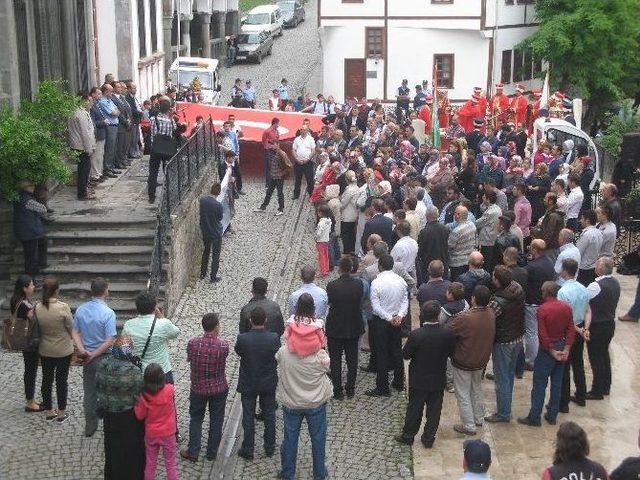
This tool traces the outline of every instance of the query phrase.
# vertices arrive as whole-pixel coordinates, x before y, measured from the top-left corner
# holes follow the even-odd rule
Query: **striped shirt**
[[[187,350],[187,359],[191,367],[191,391],[200,395],[212,395],[226,391],[228,387],[227,381],[225,373],[226,361],[229,351],[229,344],[212,333],[205,332],[203,336],[191,339],[188,343]]]
[[[169,136],[174,136],[176,129],[176,124],[174,120],[167,115],[162,113],[158,113],[158,115],[151,118],[151,139],[153,140],[156,134],[166,135]]]

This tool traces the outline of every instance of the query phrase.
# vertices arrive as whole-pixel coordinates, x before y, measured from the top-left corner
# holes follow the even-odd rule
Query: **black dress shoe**
[[[248,452],[244,452],[243,450],[238,450],[238,456],[245,459],[246,460],[251,461],[254,459],[254,455],[253,454]]]
[[[430,439],[421,438],[421,442],[424,448],[430,449],[432,448],[435,441],[435,439],[434,438]]]
[[[390,392],[382,392],[376,389],[372,389],[372,390],[365,391],[365,395],[372,397],[389,397],[391,396]]]
[[[346,393],[346,397],[350,399],[354,397],[355,395],[355,391],[353,391],[347,390]]]
[[[217,283],[221,281],[222,279],[221,277],[217,276],[212,278],[211,277],[210,283]]]
[[[604,395],[591,392],[588,392],[586,395],[585,399],[588,400],[604,400]]]
[[[394,440],[399,443],[405,445],[411,446],[413,443],[413,439],[406,438],[403,434],[398,434],[394,436]]]
[[[584,407],[586,406],[586,402],[585,399],[580,398],[576,396],[570,396],[570,401],[578,405],[579,406]]]
[[[538,427],[542,426],[540,421],[535,422],[531,420],[527,417],[521,417],[523,418],[518,418],[517,421],[520,424],[530,426]]]
[[[392,388],[397,391],[400,392],[404,391],[404,385],[399,385],[391,384]]]
[[[265,448],[265,455],[268,457],[272,457],[275,453],[275,448],[268,448],[270,449]]]
[[[376,369],[372,367],[368,366],[359,366],[360,370],[369,373],[376,373]]]
[[[340,393],[334,393],[333,398],[340,401],[344,400],[344,395],[341,391]]]
[[[567,406],[560,406],[559,408],[559,412],[567,414],[568,412],[569,414],[569,407]]]
[[[111,171],[105,171],[103,175],[104,178],[116,178],[117,176],[118,175]]]
[[[556,425],[556,421],[555,419],[551,419],[548,415],[549,414],[545,414],[544,417],[545,421],[549,424],[552,425]]]

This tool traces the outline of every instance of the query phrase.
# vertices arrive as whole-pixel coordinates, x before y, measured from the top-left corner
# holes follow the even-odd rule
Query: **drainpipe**
[[[491,91],[487,93],[492,95],[495,83],[494,80],[496,73],[495,67],[496,63],[497,47],[498,27],[499,17],[499,4],[500,0],[495,0],[494,9],[494,21],[493,36],[492,41],[494,46],[493,51],[493,58],[489,60],[492,62],[492,75],[494,78],[489,79]]]

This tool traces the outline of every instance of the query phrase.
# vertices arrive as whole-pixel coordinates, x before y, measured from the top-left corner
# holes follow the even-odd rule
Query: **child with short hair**
[[[135,417],[139,420],[145,420],[145,442],[146,460],[144,476],[144,480],[151,480],[155,479],[155,474],[159,450],[162,449],[165,463],[166,475],[167,480],[178,480],[178,475],[176,461],[177,444],[176,435],[176,411],[174,397],[174,385],[166,382],[165,373],[160,365],[156,363],[150,363],[144,371],[144,385],[143,392],[134,408]]]

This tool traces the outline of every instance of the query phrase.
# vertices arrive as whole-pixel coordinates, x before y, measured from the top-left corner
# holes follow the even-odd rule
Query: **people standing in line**
[[[389,383],[389,370],[394,370],[393,388],[401,392],[404,388],[404,366],[402,358],[401,341],[401,327],[403,319],[407,314],[409,303],[409,297],[407,293],[407,284],[401,277],[392,271],[394,264],[393,258],[387,254],[381,256],[378,261],[378,265],[380,272],[371,284],[371,301],[373,313],[372,321],[370,326],[373,330],[374,345],[376,356],[376,387],[364,393],[369,396],[390,396]]]
[[[294,186],[293,201],[299,198],[302,180],[303,175],[305,178],[307,195],[310,197],[313,191],[314,185],[314,169],[315,165],[313,161],[315,154],[316,143],[308,128],[304,125],[299,134],[295,139],[292,146],[292,153],[295,161],[294,166],[294,175],[295,181]]]
[[[235,346],[235,351],[240,358],[240,367],[237,390],[241,394],[242,410],[242,423],[244,435],[241,447],[238,451],[238,455],[247,460],[253,460],[255,443],[255,422],[256,406],[258,399],[264,424],[264,450],[266,455],[270,457],[274,454],[276,445],[276,422],[275,418],[276,402],[275,398],[278,381],[277,365],[275,356],[281,346],[279,335],[266,330],[265,325],[267,316],[265,311],[260,307],[255,307],[250,314],[251,330],[238,336]]]
[[[330,357],[331,377],[333,386],[334,398],[342,401],[345,392],[348,398],[352,398],[355,394],[355,387],[358,365],[359,338],[364,332],[364,328],[362,316],[362,305],[364,298],[364,289],[362,280],[351,275],[353,265],[350,257],[344,255],[339,262],[339,278],[328,283],[327,290],[329,307],[325,327],[328,351]],[[347,365],[347,375],[346,384],[343,390],[342,377],[342,357],[343,351]]]
[[[190,378],[189,413],[190,417],[189,430],[189,442],[187,448],[180,451],[181,457],[191,461],[197,461],[201,449],[202,425],[207,407],[209,411],[209,431],[207,437],[206,459],[212,461],[216,459],[222,435],[225,407],[228,394],[228,384],[225,372],[229,346],[228,342],[220,338],[220,324],[218,315],[214,313],[206,313],[202,318],[203,335],[189,340],[187,347],[187,360],[190,365]]]
[[[556,435],[555,450],[553,457],[553,465],[544,470],[541,480],[568,479],[608,479],[609,477],[605,468],[600,464],[589,459],[589,442],[586,433],[580,426],[573,422],[563,422],[559,427]]]
[[[426,208],[426,215],[427,223],[423,229],[418,233],[418,263],[420,275],[419,283],[426,281],[426,273],[429,265],[432,260],[439,260],[443,263],[444,269],[443,275],[447,274],[449,265],[450,253],[448,245],[449,229],[438,221],[438,208],[432,205]]]
[[[110,84],[106,83],[101,88],[101,96],[98,101],[99,110],[104,119],[106,127],[105,132],[105,138],[103,162],[103,174],[107,177],[115,177],[121,171],[116,169],[116,153],[118,129],[120,112],[113,100],[114,94],[114,89]]]
[[[564,301],[570,305],[572,310],[572,316],[576,331],[576,336],[569,353],[568,364],[564,371],[562,392],[560,406],[560,411],[566,414],[569,410],[569,400],[584,407],[586,394],[586,382],[583,357],[584,343],[589,341],[589,331],[591,320],[591,315],[589,305],[589,297],[586,287],[575,280],[578,264],[572,259],[563,260],[560,276],[561,287],[557,295],[558,300]],[[576,386],[575,396],[570,395],[571,372]]]
[[[421,327],[411,332],[403,349],[403,359],[410,360],[409,369],[409,402],[407,406],[404,425],[402,433],[395,436],[397,442],[409,445],[413,444],[414,438],[420,427],[423,412],[426,406],[425,416],[426,421],[421,440],[422,445],[426,448],[432,448],[434,443],[439,425],[446,380],[447,361],[454,351],[456,340],[452,331],[440,323],[438,319],[441,307],[437,301],[432,300],[423,304],[420,314],[420,321]]]
[[[620,285],[617,279],[612,276],[614,264],[613,259],[607,256],[602,256],[596,261],[595,268],[597,277],[587,288],[591,313],[591,321],[587,346],[589,360],[592,368],[593,376],[592,388],[586,394],[586,400],[601,400],[610,393],[612,377],[611,362],[609,351],[609,345],[613,338],[615,331],[615,315],[621,292]]]
[[[355,172],[348,170],[345,174],[347,185],[340,198],[341,208],[341,224],[340,229],[343,246],[344,254],[354,254],[356,242],[356,230],[359,212],[357,201],[360,193]]]
[[[74,349],[71,333],[73,318],[69,305],[59,300],[59,282],[54,276],[46,276],[43,281],[42,294],[42,302],[35,305],[34,312],[40,332],[38,351],[42,365],[42,404],[46,420],[61,423],[67,420],[70,415],[66,412],[68,389],[68,377],[72,353]],[[54,410],[52,400],[52,388],[55,377],[58,410]]]
[[[275,150],[276,145],[275,144],[279,139],[279,131],[278,131],[280,120],[275,116],[271,121],[271,126],[262,133],[262,142],[264,150],[265,180],[265,186],[268,190],[270,188],[272,176],[271,172],[272,170],[272,165],[276,157]]]
[[[134,409],[144,385],[143,376],[138,359],[132,355],[134,349],[133,340],[127,336],[120,335],[115,338],[110,355],[105,356],[96,373],[96,387],[97,411],[103,420],[104,430],[104,453],[105,457],[104,480],[117,480],[124,479],[143,480],[145,462],[144,423],[136,418]]]
[[[316,268],[306,265],[301,268],[300,275],[303,285],[291,294],[288,301],[288,309],[290,316],[295,313],[299,297],[304,293],[308,293],[313,297],[315,308],[315,317],[323,319],[326,317],[328,299],[326,291],[315,283],[316,273]]]
[[[522,342],[524,331],[525,293],[521,285],[513,280],[511,272],[506,265],[497,265],[493,273],[493,284],[496,289],[488,306],[495,312],[495,338],[492,353],[492,358],[496,397],[496,412],[484,419],[490,423],[497,423],[510,422],[511,416],[512,398],[517,361],[523,347]]]
[[[471,308],[452,317],[447,326],[456,335],[456,343],[452,363],[454,386],[461,422],[453,427],[456,432],[467,435],[475,435],[478,427],[482,427],[485,414],[481,384],[484,370],[489,360],[495,337],[496,321],[494,312],[488,305],[491,298],[490,290],[485,286],[479,285],[474,288],[471,300]]]
[[[525,268],[527,272],[527,283],[523,286],[526,295],[525,304],[525,327],[524,350],[520,357],[517,372],[521,374],[525,370],[532,371],[538,350],[538,333],[537,310],[542,303],[543,299],[541,286],[547,281],[555,280],[556,275],[553,264],[545,253],[546,247],[544,240],[536,239],[531,242],[530,248],[531,260],[528,262]]]
[[[161,164],[164,172],[166,172],[166,164],[173,157],[172,149],[162,152],[154,150],[153,142],[160,139],[168,145],[172,142],[177,146],[176,132],[177,126],[170,113],[171,107],[171,101],[166,97],[161,97],[158,105],[159,111],[156,116],[150,118],[151,128],[151,153],[149,159],[149,173],[147,185],[149,203],[154,203],[156,198],[157,178]]]
[[[151,363],[144,369],[144,385],[142,394],[134,408],[134,412],[137,419],[145,421],[145,469],[144,476],[145,480],[154,480],[159,452],[162,450],[167,480],[179,480],[176,461],[177,445],[176,433],[177,429],[174,384],[166,382],[166,374],[158,363]]]
[[[67,123],[67,131],[69,147],[78,154],[77,177],[77,200],[88,200],[95,199],[95,195],[90,191],[89,182],[91,167],[91,157],[96,147],[95,129],[89,112],[93,104],[93,99],[89,93],[83,93],[81,96],[82,104],[76,109],[74,113],[69,119]]]
[[[306,420],[311,440],[313,464],[313,479],[325,479],[328,474],[325,461],[325,454],[327,431],[327,402],[332,396],[332,385],[327,374],[330,370],[328,353],[318,346],[313,352],[303,357],[291,351],[287,345],[283,345],[276,354],[278,366],[278,386],[276,392],[276,399],[282,405],[284,434],[281,446],[281,461],[282,469],[279,475],[283,480],[294,480],[296,476],[296,466],[298,450],[298,443],[302,421]]]
[[[466,440],[463,444],[463,464],[464,474],[459,480],[474,480],[489,479],[488,471],[491,464],[491,451],[489,445],[480,439]]]
[[[491,286],[491,274],[483,268],[484,262],[484,256],[478,251],[472,251],[468,258],[468,270],[457,278],[457,281],[463,284],[465,292],[464,296],[467,301],[471,302],[472,293],[477,285]]]
[[[577,280],[586,287],[595,280],[595,262],[602,252],[603,237],[602,233],[596,226],[597,219],[596,214],[593,210],[587,210],[580,213],[580,222],[582,227],[582,231],[576,242],[576,246],[580,252],[580,260]]]
[[[96,390],[96,379],[97,371],[103,358],[110,350],[116,335],[116,314],[106,303],[109,293],[109,284],[102,278],[96,278],[91,283],[91,295],[92,299],[79,306],[76,311],[73,322],[72,336],[79,356],[83,362],[83,402],[85,421],[84,435],[91,438],[97,429],[99,421],[96,411],[97,407]]]
[[[220,255],[223,231],[222,223],[223,215],[223,205],[216,199],[221,192],[221,183],[215,182],[211,187],[209,195],[202,196],[199,201],[199,218],[200,228],[204,246],[201,263],[200,280],[206,277],[209,266],[209,257],[211,257],[211,270],[210,279],[211,283],[216,283],[222,280],[218,275]]]
[[[252,297],[247,304],[242,307],[240,314],[239,333],[247,333],[252,329],[250,319],[252,311],[258,307],[263,309],[266,315],[266,321],[264,327],[267,331],[275,332],[280,338],[284,332],[284,321],[282,312],[278,303],[266,297],[268,286],[267,280],[261,277],[255,277],[252,282]]]
[[[48,219],[46,206],[38,201],[34,197],[35,184],[29,181],[21,182],[21,189],[18,200],[13,205],[13,228],[14,236],[22,245],[24,260],[24,270],[27,275],[33,277],[47,267],[47,240],[44,223]]]
[[[560,288],[555,281],[545,281],[542,286],[543,303],[537,310],[537,315],[540,347],[536,356],[533,373],[533,383],[531,393],[531,405],[528,415],[518,419],[518,423],[530,426],[541,426],[541,417],[544,404],[547,383],[550,382],[550,393],[545,420],[551,424],[555,424],[559,410],[564,370],[576,333],[573,321],[571,306],[565,302],[557,299],[557,294]]]
[[[468,260],[470,255],[475,250],[476,234],[476,228],[474,223],[467,221],[469,212],[463,205],[459,205],[454,210],[453,217],[457,224],[448,235],[447,243],[449,256],[450,278],[452,281],[456,281],[460,275],[464,274],[469,268]]]
[[[284,214],[285,203],[284,202],[284,181],[289,172],[287,169],[283,168],[282,160],[282,156],[287,154],[279,148],[279,141],[276,137],[270,140],[270,148],[265,151],[269,153],[266,156],[269,161],[268,165],[269,181],[264,199],[261,205],[254,211],[260,213],[264,213],[271,200],[274,190],[277,190],[278,208],[274,216],[280,216]]]
[[[135,302],[138,316],[125,322],[122,333],[132,337],[135,347],[135,355],[140,356],[143,369],[153,362],[160,365],[165,373],[167,383],[174,383],[173,371],[169,355],[168,341],[178,337],[180,330],[169,319],[164,318],[164,314],[158,306],[156,297],[149,292],[142,292],[137,295]]]
[[[10,314],[22,320],[37,323],[37,321],[34,317],[34,305],[31,300],[35,292],[35,286],[30,275],[23,274],[18,276],[14,284],[14,288],[13,293],[10,299]],[[42,405],[35,401],[35,389],[39,360],[38,345],[33,345],[22,351],[24,369],[23,378],[25,397],[26,401],[25,408],[25,412],[32,413],[44,411]]]

